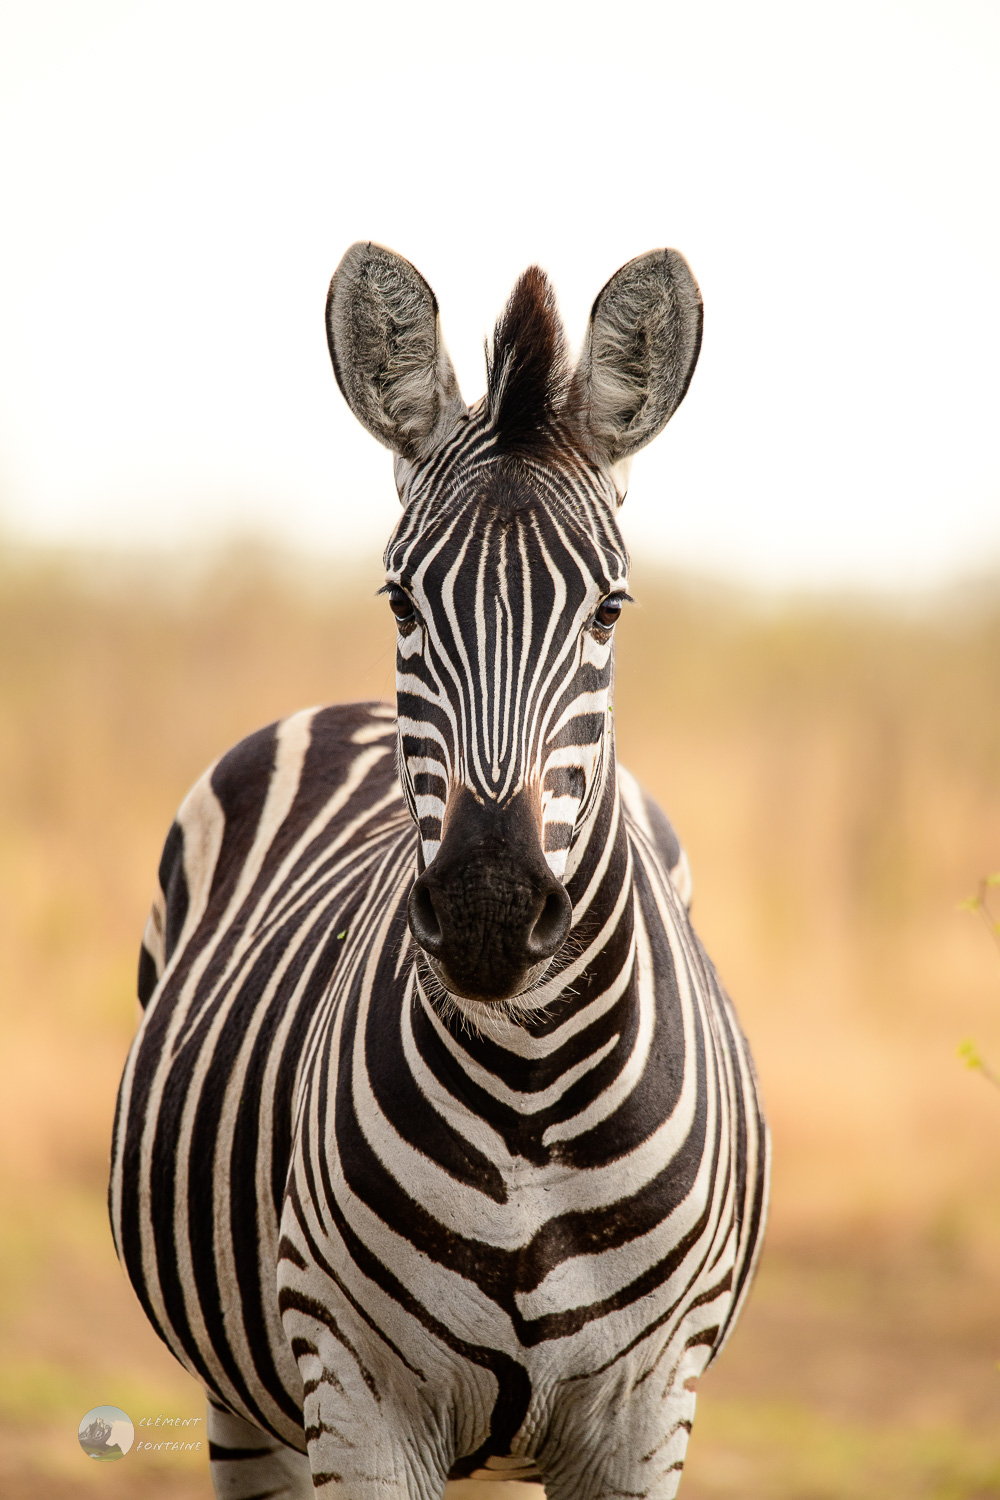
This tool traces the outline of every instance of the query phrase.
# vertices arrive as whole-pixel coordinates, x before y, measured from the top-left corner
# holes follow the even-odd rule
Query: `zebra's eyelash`
[[[596,633],[601,639],[610,637],[618,620],[618,615],[608,624],[603,623],[598,617],[602,609],[609,604],[619,604],[619,616],[621,605],[635,602],[631,595],[624,591],[620,592],[615,591],[605,596],[595,607],[586,628]]]
[[[387,581],[376,593],[376,598],[380,595],[387,595],[390,599],[390,605],[399,632],[405,635],[410,634],[421,622],[420,612],[406,588],[395,582]],[[408,603],[410,611],[409,615],[398,616],[393,600],[393,595],[397,596],[397,602],[404,600]]]

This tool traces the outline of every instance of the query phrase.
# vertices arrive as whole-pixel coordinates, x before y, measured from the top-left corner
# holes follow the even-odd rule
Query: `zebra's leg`
[[[681,1359],[664,1381],[655,1379],[655,1368],[636,1381],[633,1375],[573,1400],[572,1394],[556,1415],[555,1433],[539,1455],[547,1500],[674,1500],[681,1482],[688,1443],[695,1411],[697,1375],[706,1362],[704,1349],[682,1352]]]
[[[311,1500],[314,1493],[309,1462],[306,1456],[289,1448],[247,1421],[208,1400],[207,1423],[211,1479],[217,1500]]]

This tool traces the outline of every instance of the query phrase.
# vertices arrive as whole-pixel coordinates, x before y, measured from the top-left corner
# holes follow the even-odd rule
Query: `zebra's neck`
[[[567,888],[574,907],[573,927],[556,971],[532,992],[530,1009],[444,1005],[418,971],[415,977],[414,1031],[421,1049],[434,1050],[449,1087],[482,1108],[486,1097],[504,1101],[516,1111],[523,1103],[528,1146],[535,1134],[529,1121],[543,1114],[551,1121],[550,1108],[537,1109],[540,1095],[556,1103],[572,1091],[574,1111],[607,1085],[604,1066],[631,1028],[637,1003],[631,856],[617,779],[612,744],[600,795],[580,831],[574,869]]]

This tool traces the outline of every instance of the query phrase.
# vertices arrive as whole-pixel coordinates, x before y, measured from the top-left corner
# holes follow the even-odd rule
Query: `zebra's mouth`
[[[553,959],[543,960],[527,971],[521,987],[514,993],[507,995],[486,995],[469,993],[457,986],[443,964],[422,948],[422,954],[428,968],[436,981],[450,997],[488,1007],[517,1007],[519,1001],[527,1000],[531,993],[542,981],[552,966]]]

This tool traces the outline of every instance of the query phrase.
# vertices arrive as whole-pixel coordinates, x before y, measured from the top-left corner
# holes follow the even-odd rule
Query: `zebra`
[[[534,1479],[552,1500],[668,1500],[679,1484],[701,1376],[727,1339],[751,1283],[767,1210],[769,1147],[750,1054],[731,1004],[690,924],[688,862],[667,818],[616,760],[612,708],[615,625],[628,601],[629,560],[617,523],[632,456],[661,431],[685,395],[699,353],[703,309],[695,278],[678,251],[657,249],[624,265],[600,291],[574,368],[548,277],[534,266],[519,278],[487,348],[487,395],[466,407],[442,340],[435,294],[410,262],[372,242],[350,247],[331,280],[326,325],[336,380],[353,414],[391,452],[402,511],[385,553],[387,603],[395,621],[397,702],[310,708],[253,733],[216,761],[184,799],[167,837],[138,969],[143,1018],[123,1072],[114,1126],[109,1202],[116,1252],[154,1330],[207,1392],[210,1469],[216,1496],[436,1500],[449,1479]]]

